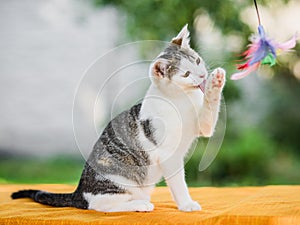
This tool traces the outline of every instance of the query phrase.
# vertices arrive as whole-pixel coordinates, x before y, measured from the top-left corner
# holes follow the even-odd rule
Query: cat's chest
[[[145,101],[141,112],[141,116],[151,120],[156,135],[160,140],[168,138],[174,139],[178,136],[187,135],[193,136],[197,132],[197,128],[199,111],[202,102],[194,104],[191,100],[185,101],[178,101],[162,99],[153,99],[148,101]]]

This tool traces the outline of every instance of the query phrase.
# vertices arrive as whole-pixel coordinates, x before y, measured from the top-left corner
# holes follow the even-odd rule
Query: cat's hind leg
[[[113,207],[108,211],[111,212],[120,212],[129,211],[142,212],[146,212],[153,211],[154,207],[154,205],[148,201],[146,200],[129,200],[131,201],[124,202],[117,205]]]
[[[90,193],[84,193],[85,200],[86,199],[89,203],[89,207],[87,208],[94,210],[104,212],[127,212],[131,211],[138,212],[145,212],[152,211],[154,208],[153,204],[149,202],[151,201],[145,200],[138,200],[132,199],[132,195],[128,194],[100,194],[94,195]]]

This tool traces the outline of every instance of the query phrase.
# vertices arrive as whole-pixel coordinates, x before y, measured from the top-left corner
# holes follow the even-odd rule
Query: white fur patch
[[[94,210],[104,212],[116,212],[137,211],[152,211],[154,208],[153,204],[152,204],[147,200],[133,200],[131,195],[129,194],[106,194],[102,195],[100,194],[94,195],[90,193],[84,193],[84,198],[88,201],[89,205],[89,207],[87,208]]]
[[[105,195],[100,194],[94,195],[91,193],[82,193],[87,202],[88,200],[89,206],[88,208],[91,209],[98,211],[107,212],[111,211],[112,209],[113,208],[119,205],[120,203],[129,201],[130,199],[131,201],[131,195],[127,194],[103,194]]]
[[[122,176],[116,175],[109,175],[105,177],[121,187],[123,187],[131,195],[131,199],[136,200],[150,200],[150,194],[154,187],[154,185],[150,185],[150,186],[145,185],[145,187],[139,185],[133,181],[126,178]]]

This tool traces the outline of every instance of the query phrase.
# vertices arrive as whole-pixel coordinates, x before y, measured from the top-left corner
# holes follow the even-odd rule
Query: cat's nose
[[[201,78],[205,78],[205,76],[206,75],[202,74],[198,76]]]

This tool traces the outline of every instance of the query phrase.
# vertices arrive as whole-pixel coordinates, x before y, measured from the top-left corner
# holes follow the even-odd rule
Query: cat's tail
[[[39,203],[52,206],[59,207],[74,207],[73,200],[73,193],[61,194],[51,193],[38,190],[20,190],[22,191],[15,192],[11,194],[12,199],[26,198],[30,198]]]

